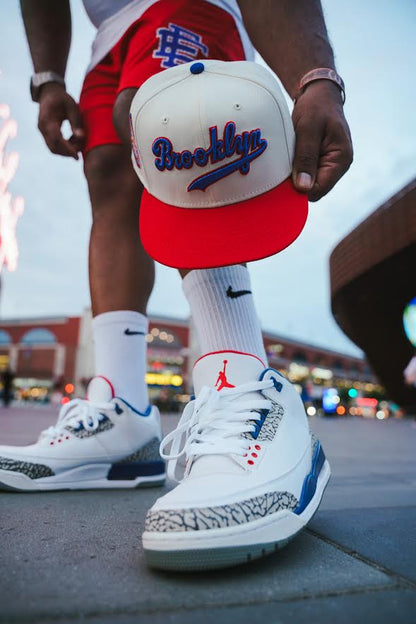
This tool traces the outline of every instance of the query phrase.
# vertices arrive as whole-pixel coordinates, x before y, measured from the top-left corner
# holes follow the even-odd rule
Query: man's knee
[[[84,172],[89,184],[99,183],[104,184],[109,183],[114,178],[124,174],[125,171],[131,169],[131,165],[128,152],[125,148],[119,145],[103,145],[95,148],[86,154],[84,161]]]
[[[124,146],[116,145],[105,145],[94,148],[85,156],[84,170],[88,183],[92,206],[94,212],[106,205],[114,205],[119,213],[129,212],[130,206],[138,206],[140,199],[142,186],[135,173],[131,163],[130,150]]]
[[[135,87],[122,90],[117,97],[113,109],[113,124],[120,138],[125,145],[130,145],[129,113],[131,103],[137,91]]]

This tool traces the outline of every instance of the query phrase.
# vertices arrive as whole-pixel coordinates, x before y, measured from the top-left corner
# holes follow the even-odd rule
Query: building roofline
[[[148,315],[149,321],[153,323],[158,322],[175,323],[185,327],[189,326],[190,321],[189,317],[187,318],[172,317],[164,315],[156,314],[149,313]]]
[[[306,341],[289,338],[280,334],[276,334],[268,330],[263,330],[263,335],[264,337],[278,341],[282,341],[301,348],[308,348],[312,349],[334,356],[344,357],[361,362],[365,361],[365,358],[363,357],[351,355],[340,351],[336,351],[326,347],[311,343]]]
[[[350,239],[358,233],[364,231],[364,228],[368,226],[368,224],[372,225],[380,216],[384,212],[388,211],[393,206],[397,204],[401,200],[415,190],[416,186],[416,177],[410,180],[404,187],[400,189],[394,194],[386,199],[383,203],[379,205],[363,219],[358,223],[334,245],[330,253],[330,264],[332,261],[332,257],[336,255],[342,247],[346,239]]]
[[[263,329],[263,336],[269,339],[279,341],[279,340],[301,348],[304,347],[314,349],[331,355],[345,357],[361,362],[365,358],[337,351],[315,344],[309,342],[275,333],[267,329]],[[0,328],[16,325],[24,326],[25,325],[58,325],[66,322],[71,319],[80,319],[82,315],[78,316],[62,316],[40,317],[16,318],[0,319]],[[179,325],[183,327],[188,327],[190,318],[181,318],[158,314],[149,314],[149,321],[153,323],[162,322],[171,323]]]
[[[412,191],[416,188],[416,177],[414,177],[403,187],[379,206],[376,210],[380,210],[385,209],[396,203],[401,199]]]
[[[56,325],[64,323],[72,319],[79,319],[79,316],[54,316],[52,317],[36,317],[18,318],[14,318],[0,319],[0,327],[6,326],[21,325],[19,326],[28,325]]]

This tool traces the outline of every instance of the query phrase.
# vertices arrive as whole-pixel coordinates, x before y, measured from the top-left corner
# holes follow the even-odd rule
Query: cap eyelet
[[[237,110],[241,110],[242,107],[241,104],[237,103],[234,104],[234,109]]]
[[[161,119],[162,124],[167,125],[169,121],[169,117],[165,115]]]

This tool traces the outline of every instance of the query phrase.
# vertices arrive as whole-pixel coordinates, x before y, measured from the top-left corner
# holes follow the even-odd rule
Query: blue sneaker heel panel
[[[113,464],[107,475],[107,480],[133,480],[138,477],[143,476],[163,475],[165,471],[165,466],[163,461],[137,461],[139,462],[119,463]]]
[[[301,494],[298,505],[294,511],[297,515],[301,514],[306,508],[312,499],[315,493],[317,485],[317,481],[320,473],[325,462],[325,454],[319,442],[314,454],[311,471],[306,477],[304,481]]]

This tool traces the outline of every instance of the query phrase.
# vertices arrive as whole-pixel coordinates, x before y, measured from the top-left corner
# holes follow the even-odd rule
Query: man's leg
[[[90,243],[89,265],[92,306],[94,316],[114,310],[134,310],[146,315],[147,302],[152,290],[154,281],[154,263],[144,250],[140,242],[138,227],[139,206],[142,188],[131,164],[129,147],[122,145],[107,145],[94,148],[85,157],[85,173],[87,178],[92,207],[93,219]]]
[[[93,222],[91,233],[89,264],[96,362],[96,374],[106,377],[112,384],[116,393],[140,411],[144,411],[148,404],[147,390],[144,379],[146,368],[146,346],[145,337],[147,330],[146,307],[154,283],[154,264],[141,245],[138,230],[138,219],[141,187],[131,165],[129,148],[124,145],[106,145],[93,148],[85,157],[85,173],[87,178],[92,206]]]

